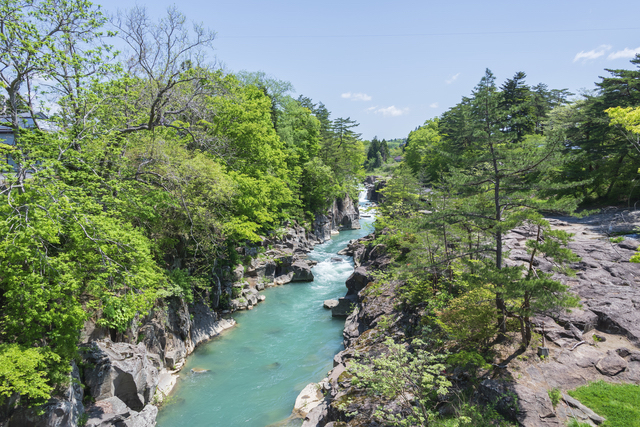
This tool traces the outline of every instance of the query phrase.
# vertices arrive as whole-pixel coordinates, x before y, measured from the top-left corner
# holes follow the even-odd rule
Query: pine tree
[[[436,216],[450,224],[465,223],[477,238],[475,251],[484,255],[476,258],[474,277],[480,277],[480,281],[494,284],[496,288],[496,307],[499,313],[499,327],[502,333],[506,333],[506,317],[521,317],[523,324],[523,338],[526,342],[530,336],[530,327],[527,314],[533,306],[532,298],[539,302],[540,292],[551,293],[543,300],[547,307],[572,303],[567,293],[567,288],[554,282],[553,286],[547,280],[522,282],[522,268],[505,267],[504,259],[503,236],[507,231],[527,223],[535,223],[545,230],[547,236],[554,236],[538,212],[542,210],[549,211],[572,211],[575,207],[575,200],[544,197],[543,193],[547,190],[544,180],[539,179],[541,173],[550,168],[557,167],[561,160],[559,144],[538,136],[528,136],[519,141],[512,141],[511,136],[500,131],[504,128],[504,115],[501,109],[502,96],[495,86],[495,78],[488,69],[474,91],[470,103],[474,138],[470,140],[461,167],[452,168],[450,173],[432,197],[432,204],[438,205],[445,194],[455,198],[456,202],[438,210]],[[555,236],[565,243],[568,236]],[[562,252],[563,258],[569,256]]]

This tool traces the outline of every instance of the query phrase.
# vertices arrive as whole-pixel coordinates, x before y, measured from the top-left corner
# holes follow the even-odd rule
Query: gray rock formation
[[[96,401],[116,397],[134,411],[140,411],[152,400],[158,381],[158,369],[149,361],[147,349],[143,343],[136,345],[125,343],[114,343],[108,340],[93,342],[83,347],[84,379],[92,398]]]
[[[380,179],[376,176],[368,176],[365,181],[365,186],[367,193],[366,197],[370,202],[375,203],[382,203],[382,195],[381,191],[386,185],[386,181]]]
[[[133,410],[116,397],[111,398],[99,401],[87,408],[88,419],[86,423],[86,427],[151,427],[156,425],[155,421],[158,413],[158,408],[152,405],[147,405],[139,412]]]
[[[293,263],[291,267],[293,272],[293,276],[291,280],[292,282],[305,281],[313,281],[314,277],[309,264],[301,260],[298,260]]]
[[[353,311],[357,302],[357,297],[354,295],[348,296],[339,298],[336,305],[333,307],[331,307],[332,317],[346,317],[350,315]]]
[[[347,280],[346,285],[348,291],[347,295],[357,295],[371,280],[371,278],[367,272],[366,268],[361,266],[362,267],[357,267]]]
[[[315,220],[312,225],[313,233],[316,238],[320,243],[331,239],[331,231],[335,231],[353,229],[358,229],[361,227],[359,221],[360,217],[358,205],[347,195],[341,199],[336,199],[325,214],[317,215]]]

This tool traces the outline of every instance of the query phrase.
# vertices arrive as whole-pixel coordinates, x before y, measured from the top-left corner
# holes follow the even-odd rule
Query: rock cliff
[[[382,203],[382,199],[383,197],[381,191],[386,185],[386,181],[381,179],[376,176],[367,176],[365,183],[365,187],[367,192],[366,197],[370,202],[378,204]]]
[[[542,360],[532,348],[523,353],[507,345],[496,347],[497,355],[492,369],[480,370],[473,400],[493,404],[503,416],[525,427],[565,426],[570,416],[593,426],[602,422],[603,418],[567,395],[567,391],[596,380],[640,384],[640,321],[636,305],[640,298],[640,275],[637,264],[630,263],[629,259],[640,243],[637,239],[626,237],[620,241],[610,239],[612,232],[629,232],[640,223],[640,213],[624,211],[582,218],[550,218],[552,226],[576,234],[569,247],[582,259],[571,266],[576,272],[576,278],[555,273],[555,278],[570,286],[581,299],[581,309],[540,315],[533,320],[551,354]],[[423,314],[418,311],[404,311],[395,304],[395,293],[402,282],[373,283],[371,273],[375,270],[384,270],[390,261],[384,253],[384,247],[372,246],[370,236],[351,243],[343,253],[353,255],[358,267],[347,281],[347,295],[356,295],[356,307],[346,320],[343,334],[345,349],[334,357],[334,369],[329,374],[327,391],[324,402],[307,414],[303,427],[346,426],[374,426],[372,413],[378,408],[379,402],[351,384],[351,374],[346,370],[355,353],[376,355],[387,350],[383,340],[389,336],[397,340],[415,331]],[[504,241],[505,249],[510,250],[507,264],[517,264],[525,261],[524,243],[532,230],[522,227],[507,234]],[[457,389],[468,387],[470,378],[467,372],[457,369],[449,373],[449,378]],[[563,396],[554,408],[547,391],[558,388]],[[534,262],[548,272],[552,272],[553,265],[544,258],[536,258]],[[401,411],[400,406],[390,401],[386,409]],[[447,405],[443,403],[441,411],[447,412]]]
[[[186,358],[197,346],[233,326],[236,322],[228,316],[236,310],[251,309],[266,297],[260,293],[266,288],[293,282],[312,281],[314,277],[311,269],[315,263],[305,258],[314,246],[331,238],[332,231],[360,228],[358,208],[347,194],[343,199],[335,200],[326,213],[318,217],[309,230],[294,222],[287,223],[279,230],[263,238],[259,245],[248,245],[237,249],[239,255],[245,258],[244,264],[214,272],[215,285],[208,293],[189,305],[184,299],[172,298],[157,301],[153,310],[146,316],[137,320],[130,329],[122,333],[98,327],[92,322],[87,322],[81,334],[81,363],[72,367],[69,386],[58,391],[48,403],[40,408],[30,409],[19,406],[19,395],[9,399],[0,409],[0,427],[75,427],[79,425],[90,427],[150,427],[156,424],[157,406],[173,387]]]

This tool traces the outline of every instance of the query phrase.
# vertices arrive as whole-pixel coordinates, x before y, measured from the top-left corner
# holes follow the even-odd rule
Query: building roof
[[[34,128],[34,121],[30,113],[26,112],[27,113],[19,113],[18,116],[21,122],[21,128]],[[0,116],[0,133],[13,133],[12,127],[1,124],[11,122],[11,117],[6,115],[4,116]],[[40,112],[35,114],[36,119],[45,120],[49,118],[44,114]]]

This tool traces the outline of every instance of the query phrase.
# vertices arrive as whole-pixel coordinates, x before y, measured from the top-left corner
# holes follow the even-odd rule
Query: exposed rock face
[[[347,280],[346,284],[348,291],[347,295],[357,295],[371,280],[371,279],[367,272],[366,268],[361,266],[362,267],[357,267]]]
[[[359,221],[360,216],[358,207],[347,194],[343,199],[336,199],[331,209],[331,213],[334,219],[334,228],[336,227],[341,230],[357,229],[361,228]]]
[[[84,374],[85,382],[93,399],[98,401],[116,396],[128,407],[136,411],[141,411],[151,400],[155,392],[158,380],[158,370],[147,358],[148,352],[143,342],[137,345],[125,343],[114,343],[108,340],[91,343],[83,348]]]
[[[89,417],[85,427],[144,427],[155,426],[158,408],[152,405],[147,405],[139,412],[132,410],[116,397],[114,397],[97,402],[86,409]]]
[[[361,228],[359,221],[360,215],[358,205],[347,195],[341,199],[335,199],[326,214],[322,215],[316,215],[316,219],[312,225],[315,238],[320,242],[328,241],[331,237],[331,232],[335,231]]]
[[[297,397],[294,405],[293,414],[301,418],[305,418],[307,414],[322,402],[324,398],[322,391],[322,387],[316,383],[311,383],[304,388]]]
[[[339,298],[339,299],[334,307],[331,307],[332,317],[346,317],[350,315],[353,311],[357,301],[357,297],[355,295],[349,296]]]
[[[382,203],[382,195],[381,191],[386,185],[386,181],[378,179],[381,177],[373,176],[367,176],[365,180],[365,185],[367,192],[366,196],[369,201],[373,203]]]
[[[305,281],[313,281],[314,277],[310,267],[308,263],[301,261],[295,261],[292,265],[293,276],[291,280],[292,282]]]
[[[627,238],[620,243],[612,243],[602,230],[631,231],[640,221],[640,214],[626,212],[618,215],[618,223],[591,217],[578,220],[568,218],[552,219],[552,226],[576,234],[569,247],[583,259],[571,267],[577,270],[577,278],[555,273],[555,278],[567,284],[581,299],[582,308],[560,313],[546,313],[533,319],[537,333],[544,335],[551,356],[543,360],[535,356],[535,350],[528,351],[523,358],[498,359],[495,368],[482,373],[475,398],[491,404],[506,417],[524,427],[563,427],[573,415],[580,421],[595,424],[603,423],[604,419],[565,393],[555,408],[547,394],[550,389],[570,390],[597,380],[640,384],[640,343],[640,315],[637,309],[640,293],[639,268],[628,260],[640,244],[638,240]],[[360,266],[349,279],[348,293],[357,296],[357,306],[347,319],[343,333],[345,349],[334,357],[334,368],[329,376],[330,389],[327,395],[328,405],[318,407],[307,416],[304,426],[357,425],[370,425],[371,416],[379,403],[351,385],[347,368],[356,350],[360,353],[378,354],[384,350],[381,336],[401,337],[415,328],[422,313],[400,312],[394,306],[396,289],[403,283],[395,282],[367,286],[367,277],[373,269],[384,269],[388,263],[384,247],[367,245],[367,240],[361,239],[351,243],[341,254],[354,256],[354,262]],[[529,261],[524,242],[533,231],[523,227],[505,235],[504,245],[511,253],[505,264],[514,265]],[[553,264],[544,258],[536,258],[533,262],[544,271],[552,272]],[[454,372],[449,375],[453,382],[466,381],[463,373]],[[401,415],[403,408],[390,401],[385,407]],[[383,318],[385,327],[383,334],[378,328]],[[341,401],[340,408],[330,403]]]

